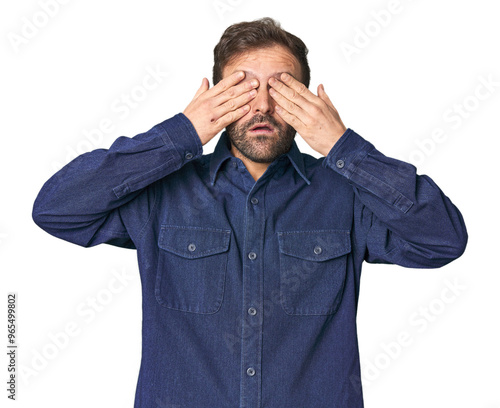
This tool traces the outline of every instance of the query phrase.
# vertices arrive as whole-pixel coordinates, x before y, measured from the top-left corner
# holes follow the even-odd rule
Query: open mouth
[[[259,123],[254,126],[249,130],[251,134],[273,134],[274,132],[274,127],[271,125],[267,123]]]

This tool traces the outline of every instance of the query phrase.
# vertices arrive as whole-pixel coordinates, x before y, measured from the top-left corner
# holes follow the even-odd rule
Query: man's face
[[[268,81],[273,76],[279,79],[281,73],[286,72],[301,81],[301,70],[299,62],[286,48],[277,45],[269,48],[258,49],[239,55],[223,68],[222,75],[223,79],[237,71],[246,71],[245,80],[256,78],[260,82],[257,91],[257,95],[249,104],[251,108],[248,113],[237,121],[227,126],[226,130],[232,145],[231,149],[235,155],[239,153],[250,160],[260,163],[270,163],[280,155],[288,152],[291,148],[296,131],[281,118],[275,111],[275,102],[270,95]]]

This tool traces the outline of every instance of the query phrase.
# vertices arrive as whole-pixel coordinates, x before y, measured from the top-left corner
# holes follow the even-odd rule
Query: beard
[[[282,125],[269,115],[256,115],[247,122],[239,125],[232,123],[226,127],[227,134],[232,145],[245,157],[254,162],[261,163],[270,163],[283,154],[287,153],[292,146],[296,131],[293,127],[287,124]],[[264,122],[271,124],[275,130],[276,134],[271,136],[267,135],[248,136],[247,131],[257,124]]]

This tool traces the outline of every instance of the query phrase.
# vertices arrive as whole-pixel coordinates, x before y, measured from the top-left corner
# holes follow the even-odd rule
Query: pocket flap
[[[219,229],[187,226],[162,225],[158,244],[160,248],[186,258],[192,259],[220,253],[227,251],[229,247],[230,237],[231,231]]]
[[[295,231],[278,232],[279,248],[280,252],[287,255],[313,261],[323,261],[341,256],[351,251],[350,230],[337,230]]]

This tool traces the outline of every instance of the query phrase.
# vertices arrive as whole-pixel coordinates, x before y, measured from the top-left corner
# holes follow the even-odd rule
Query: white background
[[[345,123],[374,144],[384,154],[417,164],[419,174],[429,174],[464,214],[470,241],[463,257],[438,270],[413,270],[390,265],[364,265],[358,315],[358,326],[366,408],[415,407],[500,408],[500,366],[498,234],[498,161],[500,70],[498,0],[401,0],[388,12],[390,1],[265,1],[235,0],[179,1],[70,0],[46,13],[41,1],[3,2],[1,13],[1,137],[0,264],[2,357],[6,354],[6,292],[18,293],[18,364],[26,371],[19,379],[16,403],[6,400],[7,360],[2,358],[0,406],[35,407],[132,407],[141,352],[141,291],[135,252],[104,245],[87,250],[51,237],[36,226],[31,219],[32,204],[43,183],[76,152],[108,146],[120,135],[133,136],[182,111],[199,88],[203,75],[211,80],[212,52],[224,29],[232,23],[268,16],[278,19],[284,28],[302,38],[309,47],[313,92],[322,82]],[[150,69],[166,72],[149,92],[138,89]],[[125,112],[122,95],[135,95],[137,106]],[[429,142],[436,127],[445,131],[442,140]],[[298,135],[299,149],[319,158]],[[106,118],[110,125],[100,137],[96,130]],[[218,136],[203,148],[207,154],[213,150]],[[73,325],[73,335],[63,342],[68,325]],[[488,92],[481,81],[497,82]],[[348,45],[357,52],[349,55],[342,49]],[[90,314],[93,299],[100,311]],[[94,129],[92,139],[84,135]]]

